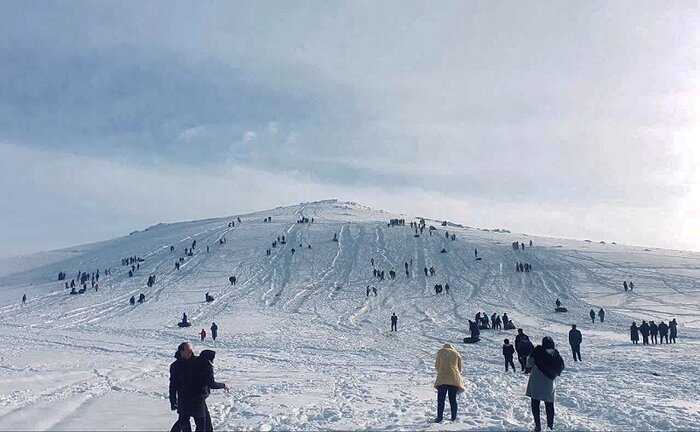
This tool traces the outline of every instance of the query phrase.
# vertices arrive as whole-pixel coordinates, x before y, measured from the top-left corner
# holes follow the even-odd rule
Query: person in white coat
[[[554,381],[560,375],[564,368],[564,364],[563,360],[555,347],[554,341],[549,337],[543,337],[542,344],[535,347],[527,358],[526,363],[526,367],[531,368],[531,371],[527,386],[526,395],[531,398],[531,407],[534,419],[536,432],[541,431],[540,408],[540,402],[544,400],[547,420],[547,426],[550,431],[553,427],[554,415],[555,385]]]
[[[461,357],[459,353],[452,344],[447,343],[437,352],[435,366],[437,373],[437,377],[434,386],[438,391],[438,396],[437,417],[435,421],[439,423],[443,420],[443,415],[446,395],[449,397],[451,412],[451,421],[456,420],[457,412],[457,403],[456,399],[457,395],[465,390],[462,375],[462,364]]]

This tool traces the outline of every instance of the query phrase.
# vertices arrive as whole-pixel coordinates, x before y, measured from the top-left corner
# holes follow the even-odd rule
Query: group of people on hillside
[[[532,268],[530,264],[529,263],[517,262],[515,268],[516,268],[516,272],[530,272]]]
[[[629,288],[629,291],[632,291],[634,287],[634,285],[632,281],[630,281],[628,285],[627,281],[623,281],[623,287],[625,292],[627,292]]]
[[[663,344],[664,340],[668,343],[676,343],[677,333],[677,322],[675,318],[667,324],[662,321],[657,325],[653,320],[648,323],[644,320],[642,320],[642,324],[638,326],[633,322],[630,328],[630,337],[633,344],[638,344],[640,333],[642,336],[643,345],[649,345],[650,339],[652,344]]]
[[[603,323],[605,318],[605,312],[603,308],[600,308],[597,314],[598,317],[601,323]],[[593,324],[594,322],[595,324],[596,313],[592,308],[589,313],[590,318]]]

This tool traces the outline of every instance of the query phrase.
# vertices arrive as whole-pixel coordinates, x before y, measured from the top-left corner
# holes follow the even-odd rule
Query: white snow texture
[[[196,354],[203,349],[216,350],[215,377],[231,386],[231,393],[216,389],[207,400],[216,430],[531,430],[534,425],[526,392],[527,374],[505,372],[501,350],[504,337],[514,341],[516,331],[484,330],[477,344],[463,344],[468,322],[479,311],[508,315],[536,344],[546,335],[553,337],[567,365],[557,383],[555,430],[698,430],[700,423],[700,372],[694,359],[699,347],[700,307],[700,253],[547,238],[478,229],[425,220],[438,229],[415,237],[409,223],[418,219],[331,200],[218,219],[160,225],[109,241],[0,261],[0,430],[168,430],[177,417],[168,403],[169,365],[178,344],[189,340]],[[463,358],[466,392],[459,396],[458,421],[431,424],[436,415],[434,355],[447,341],[455,345]],[[643,319],[667,322],[674,317],[679,323],[676,345],[631,345],[628,326]],[[94,272],[101,272],[98,292],[90,287],[84,295],[71,295],[56,275],[65,270],[69,282],[79,271]],[[582,363],[573,363],[566,336],[572,322],[583,332]],[[132,278],[120,258],[137,255],[145,260]],[[217,322],[219,339],[200,342],[198,332]],[[606,309],[605,323],[590,323],[589,310]],[[385,282],[372,276],[371,258],[378,269],[387,271]],[[450,294],[435,295],[434,284],[450,283]],[[185,311],[194,326],[181,329],[176,324]],[[515,272],[517,260],[533,265],[530,273]],[[568,313],[553,313],[556,297],[568,308]],[[144,304],[129,305],[130,296],[145,293]],[[392,311],[398,315],[398,332],[389,332]],[[386,226],[390,218],[405,218],[406,226]],[[633,292],[623,292],[622,280],[635,282]],[[288,243],[272,248],[271,243],[284,234]],[[366,285],[377,286],[378,295],[366,296]],[[153,288],[145,286],[149,274],[158,276]],[[424,276],[425,267],[435,266],[436,276]],[[513,241],[525,242],[525,250],[513,250]],[[182,252],[198,241],[191,257]],[[210,304],[204,301],[205,291],[216,297]],[[314,218],[314,223],[296,223],[301,217]],[[455,242],[445,238],[445,230],[456,235]],[[184,256],[185,261],[177,271],[174,262]],[[403,264],[412,260],[407,279]],[[229,284],[230,275],[238,276],[236,285]],[[397,272],[395,281],[388,278],[391,269]],[[234,228],[227,224],[240,217]]]

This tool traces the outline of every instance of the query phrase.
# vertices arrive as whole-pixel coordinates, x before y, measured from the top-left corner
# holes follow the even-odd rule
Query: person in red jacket
[[[204,340],[206,337],[206,332],[204,328],[202,328],[200,333],[201,341],[205,341]]]

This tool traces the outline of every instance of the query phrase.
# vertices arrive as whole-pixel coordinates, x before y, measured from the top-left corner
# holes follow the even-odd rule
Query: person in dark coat
[[[397,331],[397,324],[398,318],[395,313],[392,313],[391,320],[391,331]]]
[[[575,324],[573,324],[571,329],[569,332],[569,342],[572,350],[574,361],[581,361],[580,346],[582,341],[582,337],[581,332],[577,329]]]
[[[642,335],[643,341],[643,345],[648,345],[649,343],[650,326],[647,322],[643,320],[641,325],[639,326],[639,330]]]
[[[638,344],[639,338],[639,329],[634,321],[630,328],[630,337],[633,344]]]
[[[471,338],[475,339],[479,339],[480,338],[480,334],[479,323],[471,320],[469,320],[469,329],[471,334]]]
[[[605,311],[601,308],[600,307],[598,314],[599,318],[601,323],[604,322],[605,315]]]
[[[510,345],[509,339],[504,339],[504,344],[502,350],[504,358],[505,364],[505,371],[508,372],[508,368],[510,364],[512,371],[517,372],[513,362],[513,357],[515,352],[515,348],[511,343]]]
[[[224,383],[216,382],[214,378],[213,363],[215,356],[215,352],[211,350],[203,350],[197,358],[190,363],[189,372],[186,382],[186,391],[184,392],[188,401],[188,412],[194,419],[196,427],[196,432],[213,432],[213,427],[206,403],[206,399],[209,395],[212,389],[223,389],[228,392],[230,388]]]
[[[671,343],[676,343],[677,331],[677,323],[675,317],[669,324],[670,338]]]
[[[667,345],[669,343],[668,336],[668,325],[662,321],[658,326],[659,336],[659,341],[662,345],[665,337],[666,340]]]
[[[171,428],[171,432],[191,432],[189,408],[184,394],[186,381],[188,374],[188,369],[195,357],[191,347],[186,341],[179,345],[175,355],[176,360],[170,365],[169,394],[169,398],[172,411],[178,411],[178,418]]]
[[[649,330],[651,337],[652,344],[657,344],[658,342],[658,337],[657,339],[658,333],[658,326],[654,321],[650,321],[649,326]]]
[[[528,356],[533,348],[533,345],[530,341],[528,336],[524,333],[522,329],[518,329],[518,333],[515,339],[515,348],[518,355],[518,359],[521,366],[521,371],[527,373],[526,362]]]
[[[595,323],[595,312],[592,308],[589,313],[590,317],[591,317],[592,323]]]
[[[214,322],[212,322],[212,324],[210,328],[212,337],[213,340],[215,341],[218,335],[218,327],[216,323]]]
[[[23,304],[26,303],[27,297],[25,293],[22,298],[22,302]]]
[[[527,360],[527,365],[532,371],[529,378],[526,392],[526,396],[531,397],[531,407],[535,424],[535,431],[541,431],[540,408],[540,402],[544,400],[545,406],[548,429],[553,429],[555,389],[554,381],[560,375],[564,368],[564,362],[555,347],[554,341],[549,337],[544,337],[541,345],[534,348]]]

